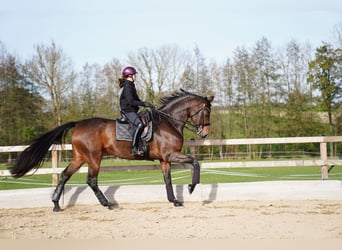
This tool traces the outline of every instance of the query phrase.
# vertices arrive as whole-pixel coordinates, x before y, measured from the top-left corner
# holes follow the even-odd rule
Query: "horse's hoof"
[[[53,210],[53,212],[59,212],[63,210],[58,206],[59,207],[54,207]]]
[[[191,195],[194,190],[196,185],[197,184],[189,184],[188,186],[188,190]]]
[[[109,210],[113,210],[115,208],[115,204],[109,203],[109,201],[107,206]]]
[[[175,207],[182,207],[183,206],[183,202],[177,201],[179,200],[174,200],[173,203]]]
[[[58,201],[53,201],[54,205],[53,212],[58,212],[62,211],[62,210],[59,205]]]

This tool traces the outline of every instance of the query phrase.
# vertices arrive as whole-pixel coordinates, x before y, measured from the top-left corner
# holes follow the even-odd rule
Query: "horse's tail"
[[[14,164],[9,168],[10,172],[14,178],[19,178],[25,175],[26,173],[34,168],[38,169],[44,161],[44,157],[52,144],[61,144],[66,134],[69,130],[75,126],[76,122],[69,122],[54,129],[42,135],[34,140],[31,145],[24,150],[18,157]]]

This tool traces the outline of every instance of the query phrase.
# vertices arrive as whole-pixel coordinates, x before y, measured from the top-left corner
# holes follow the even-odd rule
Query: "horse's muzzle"
[[[203,138],[206,138],[208,136],[209,132],[209,126],[203,126],[202,128],[202,126],[198,129],[197,134],[199,135]]]
[[[203,138],[203,139],[207,137],[209,135],[207,134],[203,135],[200,136]]]

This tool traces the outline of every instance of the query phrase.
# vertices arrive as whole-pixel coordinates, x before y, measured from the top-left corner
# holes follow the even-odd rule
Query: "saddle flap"
[[[121,116],[120,118],[116,120],[116,136],[117,140],[133,141],[132,140],[132,136],[134,129],[132,125],[131,125],[123,112],[121,112]],[[138,115],[142,122],[144,127],[144,129],[141,136],[142,139],[147,142],[151,140],[152,136],[152,130],[153,132],[152,125],[152,118],[151,114],[147,111],[143,111],[139,112]]]

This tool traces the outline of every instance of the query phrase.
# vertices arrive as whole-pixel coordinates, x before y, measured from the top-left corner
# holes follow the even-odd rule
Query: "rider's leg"
[[[129,113],[125,113],[125,114],[128,119],[134,126],[134,131],[132,137],[132,154],[137,155],[144,155],[144,153],[143,151],[139,152],[139,143],[140,137],[143,131],[143,125],[140,119],[136,113],[132,112],[127,112]]]
[[[132,154],[137,155],[144,155],[144,152],[139,150],[139,143],[140,137],[143,131],[143,127],[142,123],[139,123],[135,129],[135,130],[133,134],[132,145]]]

